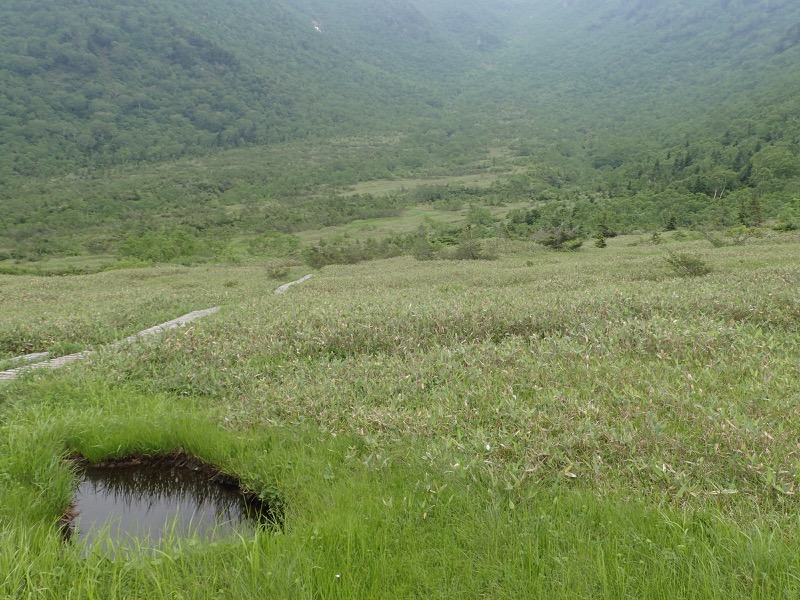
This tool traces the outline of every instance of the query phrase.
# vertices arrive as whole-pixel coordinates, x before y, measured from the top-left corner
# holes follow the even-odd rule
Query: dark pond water
[[[234,533],[252,529],[265,521],[264,507],[243,495],[237,486],[221,484],[201,471],[172,464],[139,464],[130,466],[98,467],[87,466],[80,470],[81,481],[77,490],[74,509],[77,515],[71,524],[71,538],[80,542],[87,541],[89,547],[101,546],[112,549],[123,546],[159,547],[164,539],[171,542],[182,538],[195,537],[211,541],[231,537]]]

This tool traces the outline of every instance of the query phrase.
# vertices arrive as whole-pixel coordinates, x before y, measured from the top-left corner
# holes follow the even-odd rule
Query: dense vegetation
[[[800,597],[798,420],[800,341],[800,5],[794,0],[174,0],[0,0],[0,371],[40,358],[19,355],[96,350],[87,360],[56,373],[36,371],[0,385],[0,598],[720,598]],[[111,560],[99,550],[65,543],[56,525],[69,506],[77,482],[64,457],[79,454],[91,461],[180,451],[218,466],[282,510],[281,527],[222,541],[171,540],[157,549],[130,546]],[[192,325],[130,344],[115,341],[190,311],[214,306],[222,310]],[[272,291],[314,269],[315,277],[280,297]]]
[[[461,206],[527,205],[528,214],[505,214],[517,236],[541,231],[535,214],[561,214],[557,226],[580,227],[584,236],[595,236],[599,226],[618,232],[689,227],[704,229],[768,223],[790,230],[800,222],[800,140],[798,79],[800,6],[787,0],[758,3],[738,1],[692,3],[608,0],[601,2],[369,2],[279,2],[193,3],[177,1],[166,3],[3,2],[0,43],[0,135],[4,150],[0,160],[0,268],[12,273],[25,269],[11,261],[106,255],[156,262],[243,259],[261,235],[292,234],[368,218],[395,216],[425,200],[407,189],[354,196],[346,190],[363,182],[483,174],[498,179],[491,188],[460,189]]]
[[[33,374],[0,389],[0,596],[14,598],[262,598],[521,598],[790,598],[798,595],[798,398],[800,247],[796,234],[773,234],[742,246],[714,248],[704,241],[681,241],[668,232],[660,245],[631,245],[637,237],[610,238],[607,248],[555,254],[531,242],[495,242],[496,262],[444,262],[397,258],[376,264],[326,267],[310,281],[281,297],[263,266],[157,267],[64,278],[0,276],[0,337],[5,345],[27,337],[51,343],[107,343],[186,310],[224,304],[218,314],[155,339],[104,350],[90,361],[55,374]],[[62,543],[55,524],[70,499],[76,480],[59,457],[78,452],[94,461],[134,453],[169,453],[179,448],[220,466],[266,497],[279,497],[285,511],[282,531],[209,543],[189,539],[166,543],[155,552],[133,546],[111,561],[100,552]],[[689,256],[706,266],[706,275],[678,272],[672,259]]]
[[[11,152],[4,154],[3,172],[24,175],[48,174],[76,167],[159,160],[188,154],[207,153],[215,148],[268,143],[328,133],[340,126],[352,130],[354,120],[376,121],[378,103],[399,111],[398,117],[421,111],[424,104],[383,73],[370,74],[364,67],[347,77],[341,74],[355,64],[333,50],[331,42],[280,4],[240,3],[234,16],[219,2],[197,10],[194,3],[120,2],[88,5],[82,2],[55,2],[35,3],[3,2],[4,57],[2,111],[4,118],[3,143]],[[357,83],[366,78],[369,94],[358,94]],[[236,31],[225,30],[232,16],[236,18]]]

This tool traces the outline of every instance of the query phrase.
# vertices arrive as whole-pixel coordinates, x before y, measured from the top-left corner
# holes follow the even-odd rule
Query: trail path
[[[31,364],[0,372],[0,381],[8,381],[17,379],[21,373],[36,369],[57,369],[72,363],[83,360],[92,355],[95,351],[86,351],[72,354]],[[109,345],[108,347],[118,347],[125,343],[131,342],[141,338],[148,337],[185,324],[197,319],[217,312],[219,307],[211,308],[192,312],[175,319],[150,328]],[[12,360],[20,362],[27,362],[49,356],[49,353],[40,353],[17,358]]]
[[[6,362],[12,364],[25,364],[33,362],[38,362],[46,358],[51,354],[48,352],[40,352],[31,354],[14,357],[1,362]]]
[[[36,369],[47,369],[54,370],[75,362],[83,360],[95,353],[94,351],[86,351],[47,360],[41,360],[48,357],[50,353],[45,352],[21,356],[10,359],[11,363],[26,363],[22,366],[0,372],[0,381],[9,381],[17,379],[22,373]],[[178,327],[219,311],[221,307],[213,307],[207,309],[194,311],[178,318],[155,326],[108,345],[107,347],[115,348],[142,338],[152,336],[173,328]],[[290,287],[303,283],[311,279],[312,275],[307,275],[300,279],[283,285],[275,290],[275,294],[280,295],[285,294]]]
[[[287,290],[291,287],[295,285],[301,284],[307,281],[313,277],[313,275],[309,274],[296,281],[291,282],[283,285],[276,289],[275,292],[276,295],[281,295],[285,294]]]

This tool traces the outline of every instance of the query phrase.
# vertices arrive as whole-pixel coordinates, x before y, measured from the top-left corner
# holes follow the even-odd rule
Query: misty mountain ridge
[[[4,22],[0,27],[0,139],[4,147],[0,170],[6,177],[54,173],[83,166],[157,160],[211,152],[215,149],[362,133],[412,132],[439,122],[463,127],[515,119],[537,124],[497,129],[500,138],[524,133],[549,145],[554,125],[579,133],[569,142],[592,146],[610,134],[634,139],[637,131],[661,135],[668,144],[689,133],[683,126],[721,110],[738,113],[781,97],[787,103],[796,91],[800,6],[787,0],[710,0],[702,2],[642,0],[439,1],[315,0],[217,0],[199,5],[189,0],[100,2],[69,1],[17,2],[1,0]]]

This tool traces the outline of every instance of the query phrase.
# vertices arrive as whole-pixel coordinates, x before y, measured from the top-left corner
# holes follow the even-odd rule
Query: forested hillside
[[[357,130],[385,131],[400,127],[404,119],[423,117],[438,100],[439,91],[429,75],[444,76],[460,57],[412,8],[374,3],[368,12],[350,11],[358,20],[349,23],[338,4],[336,10],[249,1],[198,4],[186,2],[3,2],[0,7],[3,12],[0,111],[4,151],[0,173],[28,176],[53,173],[80,166],[163,159],[245,144],[264,144],[306,137],[339,135]],[[406,79],[401,74],[418,64],[424,64],[430,73]]]
[[[493,89],[529,119],[542,123],[537,132],[547,139],[546,151],[555,145],[566,158],[576,155],[593,169],[618,171],[619,176],[635,182],[685,180],[693,190],[706,192],[735,186],[736,177],[745,180],[753,173],[750,159],[762,146],[774,144],[797,155],[798,76],[800,72],[800,6],[792,2],[709,1],[688,3],[640,0],[617,2],[568,2],[540,19],[551,27],[536,35],[521,34],[505,54],[506,66],[490,72]]]
[[[602,0],[390,1],[256,0],[87,2],[80,0],[28,2],[0,0],[0,203],[0,252],[15,258],[119,252],[131,235],[141,236],[154,227],[180,228],[197,244],[222,248],[233,239],[262,234],[264,228],[286,233],[369,216],[398,213],[415,201],[415,195],[359,199],[353,207],[341,194],[361,182],[481,174],[493,180],[492,189],[455,191],[475,204],[531,203],[523,221],[533,230],[540,226],[534,214],[571,212],[586,231],[605,219],[618,231],[683,226],[714,227],[775,221],[789,228],[800,223],[800,122],[800,4],[787,0]],[[323,206],[349,206],[338,219],[317,217],[331,212]]]

